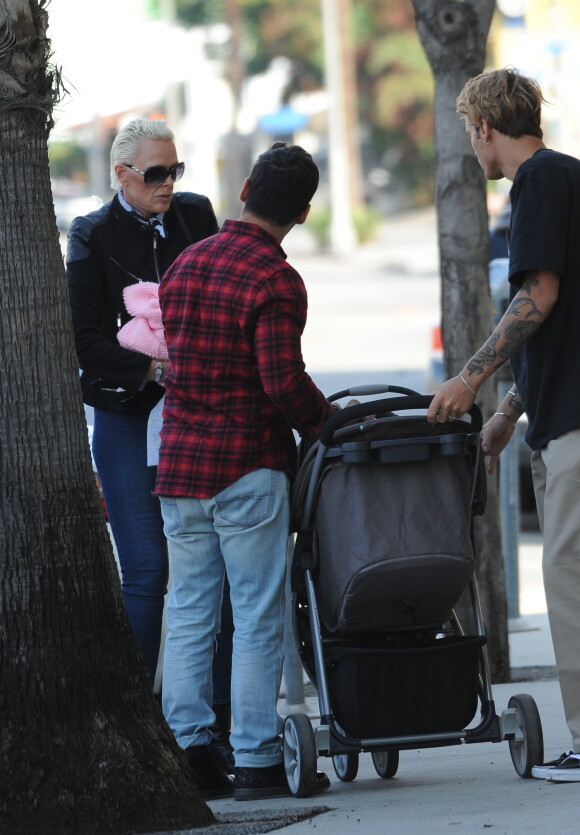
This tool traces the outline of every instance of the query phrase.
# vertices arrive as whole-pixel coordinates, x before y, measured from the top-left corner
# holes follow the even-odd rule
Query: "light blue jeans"
[[[160,497],[173,580],[166,611],[168,631],[164,656],[163,712],[181,748],[209,744],[214,714],[212,710],[212,667],[213,647],[220,623],[221,598],[225,572],[229,580],[234,622],[232,666],[232,708],[233,730],[231,737],[237,767],[267,767],[281,762],[282,721],[276,710],[283,665],[286,558],[289,524],[289,484],[287,476],[279,471],[260,469],[249,473],[210,499]]]

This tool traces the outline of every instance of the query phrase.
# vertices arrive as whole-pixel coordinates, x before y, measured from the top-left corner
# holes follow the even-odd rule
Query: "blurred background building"
[[[176,133],[178,151],[187,166],[180,188],[208,194],[221,218],[239,214],[238,191],[254,157],[275,139],[291,139],[313,152],[324,177],[308,223],[322,243],[332,235],[332,207],[344,214],[337,236],[344,243],[352,232],[359,241],[371,236],[382,218],[408,208],[433,204],[433,80],[417,35],[411,0],[152,0],[52,0],[48,9],[55,64],[61,67],[67,92],[57,107],[49,151],[58,224],[65,230],[73,217],[110,198],[108,157],[111,141],[120,126],[133,117],[165,118]],[[538,79],[551,105],[544,110],[547,144],[578,156],[580,152],[580,120],[576,94],[580,79],[580,0],[499,0],[488,45],[488,66],[513,65]],[[491,212],[500,211],[509,183],[491,184]]]

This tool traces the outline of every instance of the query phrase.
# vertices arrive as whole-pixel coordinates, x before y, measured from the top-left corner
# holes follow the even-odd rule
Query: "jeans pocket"
[[[168,537],[177,532],[182,526],[182,520],[177,501],[175,498],[163,497],[159,498],[164,525],[164,534]]]
[[[269,518],[273,512],[275,493],[275,472],[265,469],[261,469],[248,474],[221,493],[217,495],[215,500],[218,512],[224,521],[246,528],[252,527]]]

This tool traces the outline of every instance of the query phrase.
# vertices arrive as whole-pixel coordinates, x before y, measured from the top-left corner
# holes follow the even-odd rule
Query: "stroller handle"
[[[426,410],[430,405],[434,395],[421,395],[413,394],[408,396],[382,399],[349,406],[331,415],[325,423],[322,429],[319,440],[321,445],[328,446],[332,441],[334,433],[339,427],[356,419],[364,417],[373,412],[383,412],[401,410]],[[478,433],[482,427],[482,417],[480,409],[474,404],[468,412],[471,418],[471,430]],[[354,392],[353,388],[350,393]]]
[[[419,392],[411,389],[395,385],[381,384],[369,384],[350,387],[333,394],[328,397],[329,402],[333,402],[347,396],[363,396],[376,395],[390,392],[407,395],[419,395]]]

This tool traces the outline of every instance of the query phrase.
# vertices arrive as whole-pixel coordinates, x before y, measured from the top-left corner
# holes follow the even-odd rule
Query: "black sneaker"
[[[571,750],[563,752],[557,759],[532,767],[532,777],[540,779],[546,779],[551,770],[561,765],[563,761],[567,759],[573,752]]]
[[[209,728],[212,738],[209,744],[214,761],[224,769],[228,775],[233,775],[235,763],[233,747],[230,742],[231,712],[230,704],[213,704],[212,708],[215,714],[215,723]]]
[[[214,734],[212,730],[212,739],[209,745],[213,760],[229,775],[233,774],[235,765],[233,749],[229,741],[229,736],[226,738],[225,734]]]
[[[236,767],[234,773],[234,800],[255,800],[290,796],[291,794],[287,781],[284,764],[282,763],[272,766],[259,768],[253,767]],[[312,794],[317,794],[330,788],[330,780],[323,772],[317,772],[315,786]]]
[[[184,750],[200,797],[204,799],[214,799],[230,797],[234,794],[234,786],[231,778],[213,758],[209,745],[203,746],[192,746]]]
[[[549,770],[546,779],[547,781],[560,782],[580,782],[580,754],[574,753],[570,753],[560,764]]]

